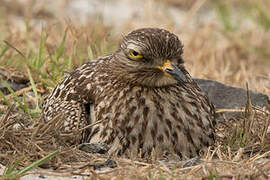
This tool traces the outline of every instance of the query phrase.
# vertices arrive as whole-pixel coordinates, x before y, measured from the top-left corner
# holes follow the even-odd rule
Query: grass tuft
[[[13,180],[17,179],[22,176],[23,176],[29,171],[37,167],[54,157],[59,153],[59,151],[55,151],[40,159],[36,161],[22,169],[18,171],[16,171],[16,168],[18,168],[19,164],[23,159],[23,158],[18,159],[20,160],[16,160],[14,164],[11,164],[6,167],[2,176],[3,180]]]

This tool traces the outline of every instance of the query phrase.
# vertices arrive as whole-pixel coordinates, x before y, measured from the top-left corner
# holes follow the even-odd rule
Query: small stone
[[[79,145],[78,144],[78,149],[89,153],[94,153],[103,154],[107,153],[109,149],[108,145],[107,145],[104,143],[83,143]]]
[[[104,167],[115,168],[117,167],[117,165],[116,161],[112,160],[109,158],[105,161],[105,162],[101,164],[97,164],[93,166],[94,168],[94,170],[99,169]]]

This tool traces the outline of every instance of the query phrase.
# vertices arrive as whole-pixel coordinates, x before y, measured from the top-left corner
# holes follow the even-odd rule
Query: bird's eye
[[[138,52],[134,50],[130,49],[129,52],[129,57],[133,59],[140,59],[144,57]]]

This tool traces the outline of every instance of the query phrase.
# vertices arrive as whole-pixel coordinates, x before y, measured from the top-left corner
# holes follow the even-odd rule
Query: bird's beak
[[[157,66],[155,67],[161,70],[165,73],[165,75],[172,77],[178,81],[182,81],[186,82],[187,80],[185,75],[183,71],[181,70],[176,66],[172,64],[170,60],[166,60],[164,64],[161,66]]]

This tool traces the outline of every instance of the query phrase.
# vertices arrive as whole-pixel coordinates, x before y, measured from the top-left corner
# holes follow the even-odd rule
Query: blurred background
[[[249,89],[259,91],[266,94],[270,97],[270,0],[98,0],[0,0],[0,152],[0,163],[11,166],[3,174],[12,173],[18,165],[31,169],[27,166],[63,146],[61,153],[50,162],[44,164],[44,168],[52,167],[60,171],[65,169],[70,173],[79,172],[85,175],[84,170],[85,164],[76,163],[82,161],[87,162],[87,172],[90,163],[105,162],[105,157],[97,160],[96,154],[85,153],[72,146],[66,148],[63,144],[63,139],[68,136],[62,136],[56,128],[61,124],[61,118],[56,117],[51,123],[44,123],[40,118],[42,101],[63,78],[66,73],[86,62],[97,57],[116,51],[124,35],[135,29],[145,27],[155,27],[164,28],[178,35],[184,45],[184,52],[183,57],[187,69],[193,77],[215,80],[233,86],[245,88],[248,81]],[[187,161],[183,165],[158,161],[153,164],[147,165],[119,159],[117,163],[120,167],[109,171],[118,176],[123,175],[120,179],[126,176],[153,179],[168,179],[174,177],[185,179],[194,179],[193,177],[204,179],[222,179],[222,177],[240,179],[266,179],[270,169],[269,156],[270,142],[269,113],[265,109],[247,107],[244,112],[240,109],[233,107],[236,100],[243,98],[235,91],[229,91],[228,97],[221,100],[220,105],[232,104],[226,112],[233,112],[240,110],[243,117],[233,119],[218,124],[216,130],[217,137],[216,147],[212,154],[207,153],[206,161]],[[94,176],[109,179],[110,175],[103,173]],[[213,155],[218,156],[217,161],[212,159]]]
[[[270,0],[233,0],[229,1],[201,0],[92,0],[0,0],[0,66],[5,67],[11,67],[23,71],[25,63],[30,68],[36,82],[40,82],[49,87],[54,87],[63,75],[63,72],[68,71],[88,60],[116,50],[121,39],[126,33],[137,28],[146,27],[158,27],[167,29],[178,35],[184,44],[184,58],[188,71],[195,77],[216,80],[233,86],[244,87],[247,81],[251,89],[270,94]],[[14,50],[11,46],[15,47],[18,51]]]

